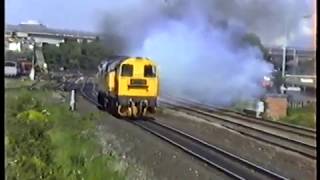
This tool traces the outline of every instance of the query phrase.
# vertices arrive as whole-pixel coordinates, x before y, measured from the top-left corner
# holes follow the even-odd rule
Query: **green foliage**
[[[103,154],[102,148],[98,142],[95,133],[95,124],[96,118],[95,114],[89,114],[83,117],[79,113],[69,112],[66,104],[58,105],[48,98],[52,96],[50,91],[29,91],[24,89],[14,91],[6,92],[6,115],[5,119],[6,125],[5,141],[6,155],[6,172],[7,179],[54,179],[58,180],[63,179],[104,179],[108,176],[108,179],[124,179],[123,173],[116,170],[113,164],[118,161],[116,157]]]
[[[22,79],[24,80],[18,79],[5,78],[5,89],[12,89],[16,88],[27,87],[31,86],[34,82],[28,79]]]
[[[16,61],[16,60],[21,58],[25,58],[30,61],[32,61],[33,55],[33,51],[31,50],[26,50],[21,52],[11,51],[5,51],[5,59],[8,60]]]
[[[50,151],[52,147],[50,138],[46,132],[52,127],[52,122],[47,121],[47,115],[37,111],[43,108],[42,104],[39,100],[32,97],[30,92],[22,91],[20,96],[7,96],[6,101],[10,100],[8,105],[6,108],[6,136],[8,140],[6,148],[7,156],[7,162],[6,166],[8,179],[35,179],[48,178],[52,176],[51,173],[54,167],[48,162],[52,161],[51,155],[52,151]],[[27,110],[32,109],[34,110]]]
[[[236,103],[230,108],[236,111],[240,111],[238,112],[244,111],[242,110],[246,108],[251,104],[248,102],[244,101],[240,101]]]
[[[43,47],[43,53],[45,58],[48,63],[49,67],[56,69],[57,68],[63,66],[72,69],[95,69],[100,61],[108,55],[106,52],[105,48],[100,42],[95,41],[88,43],[67,42],[62,44],[58,47],[54,45],[47,45]]]
[[[55,68],[59,67],[60,64],[60,67],[63,63],[63,60],[61,58],[62,55],[60,51],[59,47],[58,47],[54,45],[46,45],[43,47],[43,51],[44,57],[47,63]]]
[[[280,119],[280,121],[284,121],[285,122],[303,126],[307,127],[314,128],[316,127],[315,110],[315,104],[311,104],[301,108],[289,108],[288,111],[288,116],[284,118]]]
[[[38,111],[40,111],[45,107],[39,99],[40,98],[47,95],[49,93],[45,92],[43,92],[42,91],[41,96],[32,96],[32,95],[29,90],[23,89],[18,91],[13,91],[11,92],[12,94],[19,93],[19,97],[18,95],[11,95],[6,96],[6,112],[10,113],[7,115],[11,116],[10,115],[15,117],[16,116],[21,112],[32,109]],[[12,103],[12,102],[16,102],[17,103]]]

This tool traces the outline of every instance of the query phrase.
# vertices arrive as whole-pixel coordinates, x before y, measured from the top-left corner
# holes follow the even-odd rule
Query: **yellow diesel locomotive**
[[[99,91],[97,96],[100,107],[116,115],[123,117],[143,117],[147,115],[147,113],[155,113],[157,105],[157,99],[159,95],[159,76],[157,70],[157,65],[151,60],[147,58],[120,56],[114,56],[107,59],[99,65]]]

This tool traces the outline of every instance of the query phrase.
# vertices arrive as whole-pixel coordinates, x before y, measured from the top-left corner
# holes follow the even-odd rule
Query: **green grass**
[[[231,109],[237,111],[241,112],[241,111],[246,108],[251,104],[249,102],[241,101],[237,103],[232,106]]]
[[[314,128],[316,127],[315,110],[315,104],[311,104],[302,108],[289,108],[288,111],[288,116],[280,119],[278,120],[280,121],[292,124],[306,127],[310,128]],[[234,105],[231,109],[235,110],[236,111],[241,111],[249,105],[250,105],[249,102],[238,102],[238,103]],[[269,119],[268,117],[264,117],[264,118]]]
[[[115,165],[120,163],[116,156],[107,155],[102,153],[102,148],[95,134],[97,118],[95,114],[89,114],[83,117],[77,113],[68,111],[68,106],[54,99],[53,92],[49,90],[30,91],[26,89],[22,88],[8,91],[5,92],[6,107],[5,110],[5,125],[6,129],[5,136],[6,162],[6,175],[7,179],[54,179],[58,180],[69,179],[86,179],[90,180],[109,179],[125,179],[125,173],[117,170]]]
[[[280,121],[281,121],[293,124],[307,127],[312,128],[316,128],[316,119],[315,114],[316,116],[315,109],[315,104],[311,104],[301,108],[289,108],[288,111],[288,116],[284,118],[280,119]]]
[[[28,79],[24,80],[21,79],[5,78],[5,88],[14,88],[25,87],[29,86],[35,82]]]

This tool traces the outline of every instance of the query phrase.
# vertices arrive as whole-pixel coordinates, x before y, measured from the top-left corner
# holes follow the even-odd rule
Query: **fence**
[[[301,108],[309,105],[315,103],[314,101],[289,101],[288,104],[289,107],[292,108]]]

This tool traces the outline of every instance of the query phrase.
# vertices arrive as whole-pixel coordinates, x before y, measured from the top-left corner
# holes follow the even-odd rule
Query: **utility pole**
[[[294,68],[294,72],[292,73],[297,74],[298,64],[299,66],[298,61],[298,57],[296,55],[296,48],[293,48],[293,54]]]
[[[34,51],[32,61],[32,67],[31,71],[29,75],[30,78],[33,82],[35,79],[35,57],[36,59],[35,54],[35,48],[36,44],[34,40],[33,45],[33,53]]]
[[[286,48],[287,44],[288,34],[288,30],[286,29],[288,29],[287,25],[288,27],[287,22],[288,24],[287,20],[288,21],[286,17],[285,21],[284,26],[285,37],[283,47],[282,67],[282,78],[285,78],[285,73],[286,57],[287,56],[286,54],[287,46]]]
[[[315,12],[313,13],[314,29],[313,27],[314,31],[314,49],[318,48],[317,47],[317,1],[315,1],[315,7],[314,5],[315,11],[314,9]]]
[[[286,56],[287,46],[286,48],[287,44],[287,38],[288,40],[287,35],[288,37],[287,33],[288,35],[287,28],[287,18],[284,24],[285,36],[283,47],[283,51],[282,64],[282,85],[280,86],[280,90],[281,94],[284,94],[284,90],[285,86],[284,87],[285,79],[285,72],[286,58],[287,54]]]
[[[286,58],[286,51],[287,49],[285,45],[283,47],[283,53],[282,68],[282,78],[285,78],[285,72]]]

